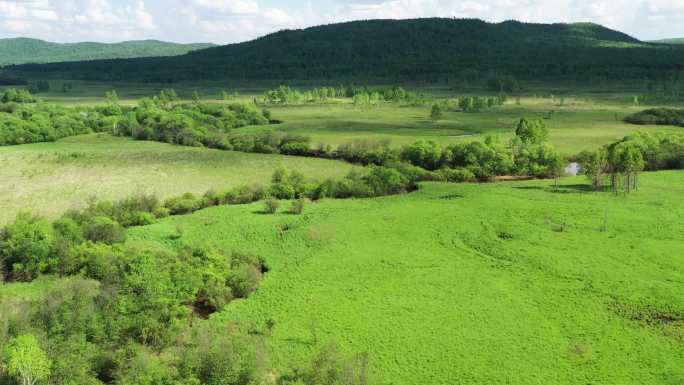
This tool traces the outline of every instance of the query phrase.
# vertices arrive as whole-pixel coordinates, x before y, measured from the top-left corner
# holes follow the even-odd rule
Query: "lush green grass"
[[[349,164],[321,159],[242,153],[176,146],[161,143],[136,141],[102,134],[73,137],[57,142],[5,147],[0,147],[0,224],[11,220],[19,211],[26,210],[52,216],[70,208],[85,205],[90,197],[105,199],[120,199],[136,193],[153,193],[161,198],[178,195],[188,192],[203,193],[212,188],[221,189],[237,185],[267,182],[276,168],[281,166],[299,170],[312,177],[343,176],[353,167]]]
[[[246,300],[237,300],[211,319],[215,322],[239,321],[267,334],[275,366],[282,368],[308,362],[317,346],[332,341],[350,353],[369,352],[374,384],[649,384],[678,385],[684,382],[684,239],[681,172],[643,174],[641,191],[625,197],[586,191],[584,178],[566,178],[557,192],[548,180],[506,184],[427,184],[414,194],[366,200],[326,201],[306,206],[304,215],[262,215],[263,204],[211,208],[189,216],[169,218],[151,226],[129,230],[129,243],[145,242],[172,249],[186,243],[214,244],[226,250],[257,254],[265,259],[270,270],[258,293]],[[318,159],[227,152],[135,141],[103,135],[88,135],[49,143],[0,148],[0,223],[6,222],[22,209],[53,216],[73,206],[83,206],[91,196],[115,200],[141,191],[162,197],[269,180],[276,166],[295,169],[312,178],[344,176],[352,167],[348,164]],[[511,135],[514,122],[522,116],[547,118],[552,140],[565,155],[591,149],[635,131],[682,131],[675,127],[636,126],[621,122],[624,117],[643,108],[629,105],[625,95],[591,98],[566,96],[562,107],[557,99],[527,97],[481,113],[446,112],[444,119],[433,123],[429,118],[430,105],[409,108],[386,104],[378,107],[356,108],[347,102],[318,105],[270,107],[274,118],[285,122],[276,126],[243,128],[250,131],[272,129],[310,135],[314,142],[335,145],[354,140],[388,140],[396,146],[427,138],[443,143],[484,138],[486,134]],[[47,279],[28,284],[0,284],[0,302],[14,304],[39,297],[59,281]],[[69,104],[94,104],[109,86],[79,83],[87,92],[70,95],[49,94],[51,100]],[[130,85],[123,94],[126,101],[153,93],[149,86]],[[457,95],[442,88],[433,92],[441,98]],[[241,98],[248,100],[257,92],[246,90]]]
[[[315,144],[329,144],[333,146],[355,140],[383,140],[397,146],[412,143],[420,139],[433,140],[443,143],[479,139],[488,134],[499,135],[504,138],[512,136],[515,122],[521,117],[544,118],[550,129],[551,140],[564,155],[573,155],[585,149],[593,149],[636,131],[682,131],[677,127],[634,126],[622,121],[626,116],[639,112],[648,107],[632,105],[632,96],[641,94],[640,90],[601,91],[600,87],[595,89],[536,86],[530,88],[520,100],[519,106],[512,96],[505,106],[484,110],[478,113],[445,112],[444,118],[436,122],[430,119],[431,101],[423,106],[409,107],[387,104],[371,107],[354,107],[348,99],[313,105],[266,106],[283,124],[265,127],[247,127],[242,130],[279,130],[310,136]],[[141,98],[155,95],[169,84],[102,83],[74,81],[74,90],[68,93],[53,92],[39,96],[50,102],[71,105],[91,105],[104,103],[103,94],[115,88],[122,97],[122,103],[126,105],[134,104]],[[237,89],[228,84],[200,83],[172,84],[182,98],[190,99],[193,92],[197,90],[204,99],[217,102],[222,90],[239,91],[239,101],[248,102],[262,96],[264,88],[257,85]],[[440,101],[465,94],[449,87],[408,87]],[[468,90],[466,94],[482,94],[482,91]],[[61,81],[54,81],[54,88],[60,85]],[[560,105],[561,96],[565,102]]]
[[[269,319],[276,322],[269,339],[277,366],[299,362],[313,354],[314,343],[338,342],[347,352],[369,352],[375,382],[401,384],[681,384],[684,380],[684,253],[684,239],[681,172],[643,174],[641,191],[627,197],[586,191],[583,178],[566,178],[557,192],[548,180],[504,184],[426,184],[418,193],[370,200],[327,201],[307,206],[304,216],[261,214],[262,204],[211,208],[190,216],[171,218],[158,224],[130,230],[130,242],[152,242],[172,248],[184,243],[209,243],[225,249],[262,255],[271,269],[258,292],[251,299],[235,302],[212,319],[216,322],[241,321],[262,330]],[[182,240],[173,239],[178,225],[184,229]],[[648,308],[656,315],[647,321]]]
[[[321,144],[334,146],[356,140],[387,141],[396,146],[412,143],[420,139],[433,140],[443,144],[466,140],[481,139],[486,135],[492,134],[507,138],[512,136],[515,123],[520,117],[544,118],[550,129],[550,139],[564,155],[573,155],[585,149],[593,149],[637,131],[682,131],[677,127],[635,126],[622,121],[627,116],[641,111],[648,107],[632,105],[632,97],[642,92],[637,90],[625,90],[606,92],[596,89],[533,87],[520,98],[520,106],[512,96],[505,106],[484,110],[478,113],[446,111],[443,119],[435,122],[429,118],[432,101],[423,106],[411,107],[386,103],[371,107],[354,107],[349,99],[333,101],[325,104],[305,105],[265,106],[273,112],[273,118],[283,121],[281,125],[262,127],[245,127],[244,131],[275,130],[311,136],[314,145]],[[155,95],[169,84],[102,83],[74,81],[74,90],[68,93],[53,92],[39,96],[50,102],[71,105],[91,105],[104,103],[103,94],[115,88],[122,97],[122,104],[133,105],[141,98]],[[256,86],[235,88],[217,83],[184,83],[172,85],[182,98],[189,99],[195,90],[206,100],[217,102],[222,90],[240,91],[239,101],[249,102],[263,95],[263,87]],[[463,95],[450,87],[408,87],[440,101]],[[483,94],[471,89],[467,94]],[[55,80],[53,86],[58,86],[62,83]],[[561,96],[565,100],[561,106]],[[552,100],[551,93],[556,95]]]
[[[395,145],[409,144],[419,139],[433,140],[443,143],[476,139],[482,140],[484,135],[493,134],[507,138],[512,136],[515,123],[520,117],[549,118],[545,120],[550,129],[550,138],[563,154],[570,155],[585,149],[592,149],[639,130],[664,129],[651,126],[636,127],[621,121],[625,116],[643,109],[626,104],[602,100],[588,100],[567,97],[562,107],[559,99],[526,97],[521,99],[521,105],[517,105],[513,99],[504,106],[486,110],[478,113],[446,112],[443,119],[434,123],[429,117],[430,105],[418,107],[402,107],[390,104],[367,108],[357,108],[348,103],[342,104],[298,106],[271,107],[274,118],[284,121],[282,125],[266,128],[310,135],[314,143],[337,144],[348,142],[355,139],[388,140]],[[665,128],[665,130],[676,130],[676,128]]]

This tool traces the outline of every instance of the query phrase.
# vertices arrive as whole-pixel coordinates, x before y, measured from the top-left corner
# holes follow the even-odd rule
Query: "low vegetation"
[[[626,121],[633,124],[646,125],[667,125],[680,126],[684,127],[684,110],[669,108],[656,108],[652,109],[649,109],[629,116],[625,118]]]
[[[0,148],[0,283],[0,384],[173,385],[329,385],[483,383],[531,384],[549,378],[561,385],[583,382],[672,385],[684,375],[679,364],[684,338],[684,306],[681,295],[681,171],[684,166],[684,140],[679,127],[628,124],[642,100],[631,100],[636,90],[605,96],[537,91],[539,86],[502,73],[462,74],[453,81],[484,84],[488,90],[473,94],[468,86],[407,89],[396,86],[323,86],[259,91],[215,85],[216,99],[201,99],[211,92],[190,87],[138,100],[149,88],[127,89],[129,100],[109,91],[103,104],[47,93],[48,104],[29,92],[8,90],[0,109],[0,136],[8,146]],[[570,162],[578,162],[582,176],[561,178]]]
[[[305,184],[303,175],[281,169],[274,175],[272,184],[266,187],[248,186],[232,189],[223,193],[209,192],[201,198],[188,194],[161,202],[151,196],[138,196],[115,202],[93,202],[86,209],[70,211],[52,222],[24,212],[0,231],[0,275],[7,283],[30,282],[44,275],[63,277],[59,284],[48,291],[43,299],[25,303],[27,311],[3,310],[0,314],[0,346],[6,345],[7,376],[23,381],[45,380],[60,384],[66,381],[82,384],[115,383],[119,384],[162,383],[170,382],[187,384],[220,382],[234,384],[252,381],[263,382],[269,376],[268,363],[260,350],[262,335],[238,328],[221,330],[210,324],[195,325],[196,320],[206,319],[236,299],[245,298],[255,292],[267,269],[262,258],[240,251],[224,251],[186,241],[181,226],[168,239],[180,247],[175,253],[146,244],[126,244],[126,228],[151,224],[170,215],[185,215],[204,208],[222,204],[245,204],[265,198],[267,212],[275,215],[282,199],[300,198],[292,204],[292,213],[299,214],[303,209],[303,195],[315,192],[317,198],[323,197],[321,186]],[[299,367],[279,382],[318,385],[321,378],[353,384],[363,384],[368,379],[357,364],[348,364],[345,357],[323,348],[319,360],[309,369]],[[367,176],[350,179],[361,193],[382,195],[399,192],[407,181],[395,172],[374,167]],[[332,373],[322,374],[320,365],[325,365]]]
[[[608,191],[593,191],[583,177],[562,179],[557,188],[551,181],[528,181],[493,184],[454,184],[426,183],[415,193],[374,199],[324,200],[308,205],[304,216],[289,215],[286,203],[277,215],[263,215],[263,204],[213,207],[187,216],[170,218],[128,231],[128,243],[152,242],[162,248],[177,249],[168,239],[182,225],[184,238],[225,248],[255,250],[266,262],[270,270],[257,293],[246,301],[236,302],[211,317],[217,322],[254,324],[268,332],[273,364],[283,376],[294,365],[315,359],[318,344],[341,343],[344,352],[368,352],[367,372],[373,384],[505,383],[528,384],[543,376],[559,384],[575,384],[577,378],[590,378],[613,384],[631,384],[633,377],[650,384],[669,385],[684,374],[679,361],[682,352],[684,303],[681,297],[682,235],[679,224],[683,209],[678,197],[682,194],[681,171],[642,174],[640,192],[618,198]],[[508,360],[500,361],[502,352],[506,352]],[[535,369],[521,370],[533,362]],[[640,351],[637,361],[632,352]],[[500,363],[494,368],[487,361]]]

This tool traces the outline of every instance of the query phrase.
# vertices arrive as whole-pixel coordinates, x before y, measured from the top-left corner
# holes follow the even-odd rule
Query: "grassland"
[[[682,172],[644,173],[640,190],[627,197],[589,191],[585,178],[564,178],[558,190],[545,180],[494,184],[425,184],[416,193],[375,199],[329,200],[307,205],[303,215],[263,215],[263,204],[217,207],[128,230],[128,243],[173,249],[189,244],[210,244],[224,250],[257,255],[265,259],[269,271],[259,290],[250,299],[234,301],[209,321],[225,325],[236,321],[266,335],[275,368],[282,371],[310,360],[319,346],[334,342],[349,354],[368,353],[373,384],[542,384],[679,385],[684,383],[684,245]],[[0,148],[0,223],[5,223],[23,209],[51,216],[87,202],[89,198],[119,199],[141,191],[164,197],[268,180],[279,165],[300,171],[311,178],[346,175],[353,165],[320,159],[239,153],[131,140],[102,134],[75,137],[55,142]],[[410,108],[391,104],[361,109],[346,101],[300,106],[268,106],[282,125],[240,128],[244,131],[275,130],[307,135],[316,143],[335,145],[355,140],[385,140],[396,146],[427,139],[443,143],[479,139],[488,134],[511,136],[514,122],[522,116],[546,119],[552,141],[565,156],[599,146],[635,131],[682,131],[678,127],[629,125],[621,119],[643,108],[630,105],[627,94],[596,94],[550,98],[531,95],[479,113],[448,112],[437,123],[429,119],[430,104]],[[0,284],[0,302],[13,304],[39,297],[60,281],[48,278],[25,284]],[[75,105],[101,103],[101,95],[113,86],[78,83],[74,94],[46,94],[49,101]],[[125,105],[157,91],[148,86],[126,85],[121,93]],[[246,101],[260,94],[260,90],[244,89],[241,98]],[[457,95],[454,91],[432,90],[439,100]],[[213,84],[204,94],[215,95],[221,87]],[[186,98],[193,88],[188,86],[179,92]]]
[[[281,166],[302,171],[315,177],[334,176],[343,176],[353,167],[349,164],[319,159],[242,153],[184,147],[152,142],[142,142],[100,134],[68,138],[57,142],[5,147],[0,147],[0,223],[6,223],[20,211],[28,210],[51,217],[73,207],[84,206],[92,196],[101,199],[119,199],[138,193],[155,194],[161,198],[178,195],[188,192],[203,193],[212,188],[221,189],[237,185],[268,182],[275,169]]]
[[[262,127],[247,127],[242,130],[276,130],[310,136],[314,143],[334,146],[355,140],[378,141],[387,141],[396,146],[412,143],[419,139],[433,140],[443,144],[466,140],[481,139],[490,133],[505,138],[512,136],[514,124],[521,117],[544,118],[550,129],[550,139],[564,155],[573,155],[585,149],[592,149],[625,136],[636,131],[681,131],[681,127],[633,126],[623,121],[626,116],[641,111],[646,107],[632,105],[632,98],[638,91],[603,92],[599,89],[576,89],[562,88],[550,91],[548,87],[542,88],[535,87],[526,92],[520,99],[519,106],[512,97],[505,106],[488,109],[478,113],[446,112],[440,121],[432,121],[429,116],[432,101],[423,106],[401,106],[393,104],[383,104],[371,107],[354,107],[349,100],[335,100],[326,104],[275,106],[267,106],[273,113],[273,118],[283,121],[281,125]],[[69,93],[53,92],[41,95],[46,101],[69,105],[91,105],[105,102],[102,95],[109,90],[116,89],[122,98],[122,104],[132,105],[141,98],[152,96],[169,85],[145,85],[126,83],[107,83],[73,82],[74,90]],[[176,86],[179,96],[190,99],[196,89],[204,99],[216,102],[221,90],[239,91],[241,101],[251,101],[262,96],[264,88],[258,86],[233,88],[229,85],[196,83],[189,83]],[[439,101],[464,95],[453,89],[444,87],[430,88],[420,87],[416,89]],[[473,90],[467,90],[464,94],[471,94]],[[556,95],[551,98],[551,91]]]
[[[257,254],[265,258],[270,270],[259,291],[249,300],[235,302],[212,318],[213,322],[241,321],[263,331],[267,322],[275,325],[268,337],[276,365],[283,367],[307,359],[318,345],[333,342],[341,345],[346,352],[368,352],[374,383],[413,384],[681,384],[684,380],[684,270],[684,240],[681,171],[644,174],[642,190],[626,198],[602,192],[588,192],[581,178],[566,178],[557,191],[546,181],[475,185],[427,184],[414,194],[367,200],[326,201],[308,206],[303,216],[261,214],[261,205],[218,207],[129,231],[129,241],[175,248],[187,243],[213,244],[224,249]],[[173,236],[179,225],[184,229],[181,240]]]
[[[492,134],[507,138],[512,137],[514,124],[521,117],[544,118],[550,130],[550,140],[565,155],[575,154],[586,149],[592,149],[625,136],[632,132],[654,130],[654,126],[637,127],[621,121],[626,116],[644,109],[623,103],[606,100],[595,101],[582,98],[566,98],[562,107],[558,97],[554,99],[531,96],[520,100],[520,106],[511,100],[504,106],[476,113],[446,112],[443,119],[433,122],[429,117],[430,105],[418,107],[402,107],[390,104],[363,109],[347,104],[317,105],[294,107],[271,107],[275,118],[285,122],[274,129],[312,136],[313,142],[336,145],[358,139],[386,140],[397,146],[412,143],[419,139],[433,140],[442,143],[476,139],[482,140],[485,135]],[[679,130],[676,128],[666,128],[663,130]]]

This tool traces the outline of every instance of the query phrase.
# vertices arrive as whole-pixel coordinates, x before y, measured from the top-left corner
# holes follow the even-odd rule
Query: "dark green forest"
[[[564,80],[583,83],[592,83],[615,80],[670,79],[684,71],[684,48],[676,45],[643,43],[625,34],[594,24],[531,24],[513,21],[494,24],[474,19],[451,19],[434,18],[407,20],[370,20],[320,26],[299,30],[285,30],[248,42],[200,50],[176,57],[61,63],[8,67],[5,75],[39,78],[56,78],[94,80],[119,80],[149,82],[173,82],[203,80],[317,81],[330,83],[372,81],[413,81],[484,84],[494,76],[511,75],[523,80]]]
[[[212,47],[214,44],[180,44],[153,40],[131,41],[110,44],[89,42],[75,43],[54,43],[36,39],[22,38],[0,39],[0,66],[15,64],[36,63],[50,63],[57,62],[105,59],[116,59],[181,55],[196,50]]]

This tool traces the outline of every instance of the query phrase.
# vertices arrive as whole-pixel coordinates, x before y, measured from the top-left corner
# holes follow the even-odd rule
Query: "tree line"
[[[354,105],[363,105],[376,104],[380,102],[387,102],[409,104],[418,104],[426,98],[417,92],[410,91],[398,86],[384,88],[380,87],[357,86],[351,85],[347,86],[343,85],[338,87],[323,87],[302,91],[283,85],[277,88],[265,91],[262,99],[265,104],[286,104],[319,103],[325,102],[331,99],[340,98],[352,98]]]

